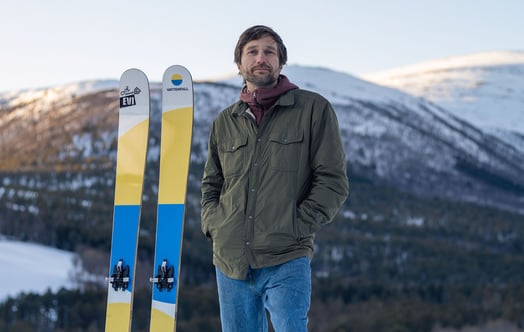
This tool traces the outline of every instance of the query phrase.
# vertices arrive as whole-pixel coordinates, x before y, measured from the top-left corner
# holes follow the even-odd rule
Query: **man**
[[[245,84],[240,94],[240,100],[222,111],[213,123],[210,132],[208,156],[202,180],[202,231],[213,243],[213,262],[216,268],[222,328],[224,332],[267,331],[268,325],[266,314],[268,310],[275,331],[306,332],[311,292],[311,278],[310,261],[312,257],[315,232],[333,219],[348,194],[345,158],[336,116],[329,102],[318,94],[300,89],[280,73],[287,60],[287,50],[278,34],[267,26],[252,26],[242,33],[235,49],[234,59]]]

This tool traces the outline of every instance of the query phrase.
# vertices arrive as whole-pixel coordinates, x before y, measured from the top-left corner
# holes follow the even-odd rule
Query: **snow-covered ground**
[[[0,302],[4,301],[10,296],[15,296],[23,292],[25,293],[34,292],[42,294],[49,290],[56,291],[63,287],[70,288],[77,285],[74,279],[75,264],[74,266],[74,253],[36,244],[5,239],[0,236]]]

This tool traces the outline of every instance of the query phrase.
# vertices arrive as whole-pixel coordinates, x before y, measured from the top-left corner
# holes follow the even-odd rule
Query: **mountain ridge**
[[[318,233],[312,265],[314,288],[311,313],[312,331],[330,331],[322,317],[330,316],[344,326],[353,326],[364,321],[373,322],[367,330],[378,331],[375,322],[381,322],[387,332],[394,326],[406,326],[407,330],[426,331],[440,323],[456,326],[476,324],[503,317],[519,325],[524,261],[524,178],[524,153],[484,129],[454,114],[438,103],[327,69],[289,66],[285,73],[303,88],[319,92],[332,101],[339,123],[347,159],[351,194],[332,224],[325,227]],[[79,291],[60,291],[56,294],[23,296],[0,305],[5,322],[14,320],[12,308],[18,308],[18,320],[25,321],[29,314],[22,311],[27,302],[34,310],[33,317],[43,317],[46,328],[68,329],[72,312],[93,313],[93,317],[75,323],[84,328],[91,322],[94,330],[102,330],[105,310],[106,277],[110,246],[112,205],[114,198],[114,172],[116,153],[119,90],[111,86],[103,89],[57,89],[15,99],[0,98],[0,232],[14,239],[39,243],[74,252],[76,273],[89,273],[90,279],[78,275],[65,282],[83,281]],[[240,81],[235,82],[195,82],[195,115],[184,233],[179,324],[187,324],[195,319],[218,322],[218,306],[209,306],[216,298],[211,246],[200,231],[200,181],[207,150],[210,123],[223,108],[238,100]],[[147,317],[150,308],[149,283],[153,257],[157,199],[161,104],[161,86],[153,81],[151,85],[151,107],[150,135],[144,189],[136,282],[138,290],[134,308],[137,317]],[[136,324],[147,322],[145,318],[135,320]],[[50,309],[49,298],[55,303]]]
[[[524,51],[516,52],[488,52],[435,60],[370,74],[362,77],[377,84],[394,88],[416,96],[430,100],[440,105],[456,115],[482,128],[486,129],[522,150],[524,130],[524,83],[521,78],[524,73]],[[508,133],[513,134],[513,142],[505,137]]]
[[[490,51],[460,55],[457,55],[441,58],[432,59],[412,64],[374,72],[366,73],[360,76],[371,81],[380,81],[381,76],[385,78],[390,77],[421,73],[422,72],[438,71],[448,69],[458,69],[466,67],[474,67],[497,66],[505,65],[524,64],[524,50],[507,51],[501,50],[496,51]]]
[[[524,180],[518,175],[524,173],[524,154],[506,142],[454,115],[440,105],[404,92],[365,81],[357,77],[323,68],[290,66],[283,72],[301,87],[321,93],[333,104],[339,120],[348,162],[354,171],[380,182],[423,195],[445,196],[452,199],[464,199],[506,207],[510,206],[522,212],[521,200],[524,195]],[[38,90],[32,98],[27,90],[20,98],[0,96],[0,128],[2,132],[0,164],[3,171],[58,165],[64,161],[71,163],[71,167],[87,167],[83,157],[95,162],[92,167],[108,167],[115,155],[114,146],[117,109],[118,105],[113,81],[90,81],[47,90]],[[221,109],[237,100],[241,81],[237,76],[233,81],[195,83],[195,124],[192,161],[200,163],[204,162],[209,127],[212,120]],[[151,87],[153,113],[151,133],[158,135],[159,129],[160,85],[152,82]],[[158,146],[151,146],[148,160],[158,158]],[[37,135],[41,138],[23,143],[20,135],[30,137]],[[45,148],[49,152],[40,157],[38,152]]]

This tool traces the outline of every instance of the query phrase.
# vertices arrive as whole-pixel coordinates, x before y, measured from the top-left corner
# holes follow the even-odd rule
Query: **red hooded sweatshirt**
[[[291,83],[286,76],[280,75],[277,83],[275,87],[266,89],[264,88],[256,89],[253,91],[249,91],[245,85],[243,88],[240,95],[240,100],[248,104],[250,109],[254,115],[257,125],[259,125],[263,116],[273,105],[281,95],[290,90],[299,88],[295,84]]]

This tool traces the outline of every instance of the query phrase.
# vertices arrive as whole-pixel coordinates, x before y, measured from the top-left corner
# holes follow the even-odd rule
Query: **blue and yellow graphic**
[[[176,86],[180,86],[181,85],[183,81],[183,77],[179,74],[173,74],[171,77],[171,83]]]

